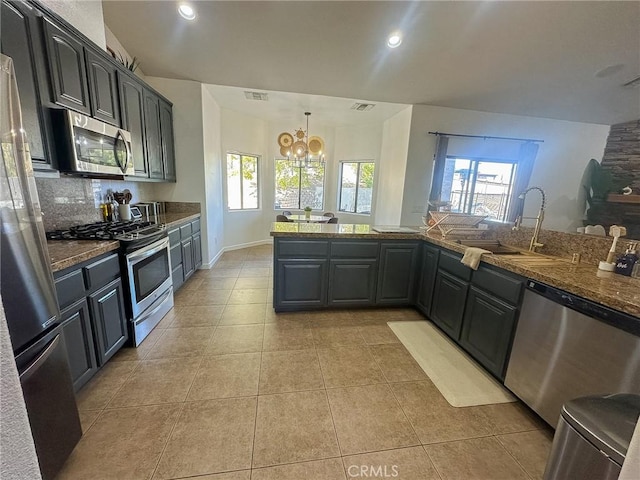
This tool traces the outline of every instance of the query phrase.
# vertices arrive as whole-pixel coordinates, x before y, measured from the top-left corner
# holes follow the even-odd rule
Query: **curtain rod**
[[[429,131],[428,134],[439,136],[462,137],[472,138],[493,139],[504,140],[519,141],[540,143],[544,143],[544,140],[523,138],[504,137],[490,136],[473,135],[459,134],[455,134],[439,132],[433,132]]]

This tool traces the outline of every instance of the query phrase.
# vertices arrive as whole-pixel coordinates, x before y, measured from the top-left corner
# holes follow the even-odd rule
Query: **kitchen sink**
[[[519,250],[515,248],[506,246],[497,241],[491,240],[458,240],[458,243],[465,246],[481,248],[491,252],[492,254],[501,255],[525,255],[530,254],[530,252]]]

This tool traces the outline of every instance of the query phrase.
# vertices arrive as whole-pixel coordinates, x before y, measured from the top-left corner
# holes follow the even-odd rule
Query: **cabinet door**
[[[51,159],[48,141],[47,128],[48,120],[44,115],[41,105],[39,85],[47,81],[43,70],[37,67],[43,63],[45,53],[39,42],[37,22],[38,18],[33,10],[18,3],[10,3],[2,0],[1,13],[1,49],[2,53],[12,58],[20,97],[23,127],[26,132],[34,168],[45,169],[50,168]]]
[[[161,179],[165,178],[164,177],[161,138],[159,100],[157,96],[151,92],[144,90],[144,97],[145,127],[145,139],[147,160],[150,178]]]
[[[50,73],[52,81],[52,101],[59,105],[64,106],[90,116],[90,105],[87,81],[87,73],[82,43],[74,37],[52,23],[47,19],[43,19]]]
[[[438,248],[423,244],[422,253],[422,257],[420,275],[420,282],[418,291],[417,306],[425,315],[429,316],[430,314],[433,296],[436,274],[437,274],[438,258],[440,252]]]
[[[377,260],[330,260],[328,304],[333,306],[372,305],[375,303],[375,291],[377,276]]]
[[[327,306],[327,286],[328,282],[327,267],[328,260],[308,259],[300,260],[278,260],[276,266],[275,291],[275,311],[301,309],[307,307],[316,307]]]
[[[444,332],[457,341],[459,338],[465,306],[467,292],[469,288],[468,283],[463,281],[452,275],[439,269],[436,276],[431,311],[431,318]]]
[[[120,127],[121,125],[116,74],[117,70],[116,66],[111,63],[90,50],[85,49],[86,62],[88,74],[89,89],[91,104],[91,112],[92,116],[107,123]]]
[[[123,290],[121,280],[117,279],[103,287],[88,297],[91,309],[94,330],[99,364],[102,365],[108,360],[121,348],[128,338],[127,321],[124,306]]]
[[[516,314],[516,308],[505,303],[471,286],[467,300],[460,340],[460,344],[489,371],[499,378],[503,380],[515,324]]]
[[[202,264],[201,238],[201,233],[193,234],[192,240],[193,256],[193,262],[194,270],[199,268]]]
[[[76,392],[97,372],[97,364],[94,346],[94,342],[88,306],[85,297],[83,299],[70,306],[61,312],[62,331],[65,341],[66,349],[74,390]]]
[[[131,153],[133,160],[135,176],[143,177],[147,178],[149,176],[147,160],[145,154],[145,139],[144,135],[145,131],[144,112],[144,90],[140,82],[119,71],[117,75],[120,94],[120,104],[123,128],[131,134]]]
[[[175,156],[174,145],[173,122],[172,106],[161,99],[159,104],[160,112],[160,125],[164,176],[165,180],[176,181]]]
[[[414,291],[414,281],[419,243],[402,243],[382,242],[380,249],[380,269],[378,275],[376,302],[383,305],[409,305],[413,303]]]
[[[185,240],[187,241],[182,241],[181,245],[182,251],[182,262],[184,273],[184,278],[185,282],[194,272],[193,253],[193,244],[191,239]]]

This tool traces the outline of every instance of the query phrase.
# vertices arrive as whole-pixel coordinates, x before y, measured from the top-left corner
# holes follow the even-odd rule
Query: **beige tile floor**
[[[392,320],[425,320],[412,309],[363,310],[278,314],[271,309],[272,247],[263,246],[226,253],[213,269],[198,271],[175,297],[176,305],[138,349],[122,349],[77,395],[84,435],[58,479],[167,479],[190,478],[198,480],[324,480],[362,478],[393,478],[406,480],[541,479],[551,442],[551,431],[523,405],[517,403],[461,408],[451,408],[385,323]]]

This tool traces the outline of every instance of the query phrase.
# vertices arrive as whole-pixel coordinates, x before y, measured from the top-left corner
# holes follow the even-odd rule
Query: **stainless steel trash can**
[[[593,480],[614,480],[618,478],[640,413],[640,395],[617,394],[615,395],[582,397],[565,403],[563,407],[544,475],[544,480],[565,480],[570,479]]]

